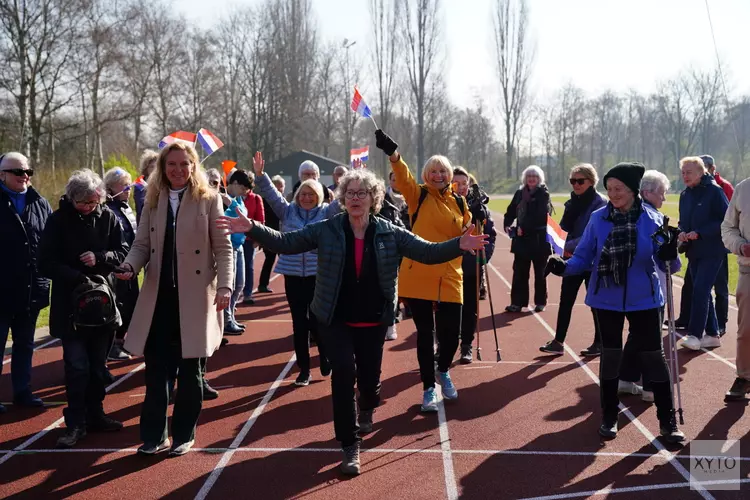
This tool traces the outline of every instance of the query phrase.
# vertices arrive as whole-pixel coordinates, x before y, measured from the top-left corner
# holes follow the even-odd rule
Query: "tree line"
[[[539,103],[529,92],[535,54],[528,28],[530,13],[526,0],[495,0],[488,15],[491,20],[497,92],[488,98],[477,96],[473,106],[462,108],[450,102],[445,79],[445,19],[442,0],[368,0],[369,21],[367,43],[357,46],[344,40],[325,40],[318,31],[312,0],[260,0],[252,6],[236,7],[212,27],[189,21],[165,0],[9,0],[0,3],[0,52],[5,70],[0,75],[0,150],[22,150],[40,171],[49,172],[56,183],[55,171],[86,167],[102,171],[110,154],[124,155],[135,162],[143,148],[154,147],[162,137],[175,130],[210,129],[227,145],[207,161],[209,165],[228,158],[247,166],[258,149],[271,161],[303,148],[347,163],[349,149],[368,144],[374,149],[372,123],[348,110],[354,85],[359,83],[379,125],[398,140],[406,160],[418,169],[430,155],[440,153],[473,171],[490,189],[503,191],[515,187],[520,169],[533,162],[545,168],[553,188],[565,189],[566,170],[577,161],[591,161],[602,171],[621,159],[638,159],[675,177],[679,156],[707,152],[715,156],[722,172],[733,181],[748,174],[744,165],[750,130],[750,96],[726,103],[716,72],[688,71],[661,85],[653,95],[605,93],[591,97],[571,84],[563,86],[553,100]],[[385,174],[387,161],[372,150],[370,166]]]

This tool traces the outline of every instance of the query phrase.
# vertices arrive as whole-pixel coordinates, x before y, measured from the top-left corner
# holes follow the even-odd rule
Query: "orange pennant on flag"
[[[233,169],[234,169],[237,164],[237,162],[230,160],[225,160],[220,164],[222,164],[222,168],[224,173],[223,181],[225,189],[227,186],[227,177],[229,173]]]

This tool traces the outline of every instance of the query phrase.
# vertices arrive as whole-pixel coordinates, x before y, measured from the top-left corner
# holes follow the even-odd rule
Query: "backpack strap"
[[[421,207],[428,194],[427,190],[424,186],[420,186],[420,195],[416,209],[414,213],[411,218],[411,226],[412,230],[414,229],[418,214]]]
[[[463,196],[456,194],[458,193],[453,192],[453,195],[455,199],[462,216],[464,216],[463,215],[465,211],[465,199]]]

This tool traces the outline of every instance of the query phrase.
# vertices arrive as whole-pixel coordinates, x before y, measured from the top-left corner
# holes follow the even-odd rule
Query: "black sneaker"
[[[729,390],[725,395],[725,401],[744,401],[746,394],[750,393],[750,381],[739,377],[735,379],[733,384]]]
[[[617,418],[612,419],[607,417],[604,417],[602,423],[599,429],[600,436],[608,439],[612,439],[616,437],[618,431],[618,427]]]
[[[238,325],[236,325],[232,323],[227,323],[224,327],[223,334],[229,336],[235,336],[240,335],[245,331]]]
[[[266,286],[262,286],[264,287],[259,286],[257,290],[257,293],[274,293],[272,292],[274,291]]]
[[[169,437],[160,443],[145,443],[138,448],[137,453],[145,455],[154,455],[166,450],[170,447],[170,442]]]
[[[595,343],[593,344],[587,348],[582,350],[580,353],[583,356],[588,356],[593,357],[600,356],[601,354],[601,345]]]
[[[544,311],[546,306],[544,305],[536,305],[534,309],[534,312],[538,312],[536,313],[542,312]]]
[[[20,394],[14,396],[13,401],[14,405],[18,406],[39,408],[44,406],[42,399],[35,395],[31,391],[27,391]]]
[[[322,376],[325,377],[331,374],[331,369],[330,362],[325,357],[321,357],[320,366],[320,371]]]
[[[548,342],[544,345],[538,349],[542,352],[560,355],[564,353],[564,345],[554,339]]]
[[[82,427],[75,427],[71,428],[67,428],[64,434],[57,439],[56,447],[60,449],[64,449],[71,448],[76,445],[79,440],[86,437],[86,429]]]
[[[219,392],[215,389],[210,386],[207,380],[203,377],[203,400],[216,400],[219,396]]]
[[[307,386],[308,386],[311,380],[311,377],[309,372],[301,372],[296,379],[294,383],[295,385],[300,387]]]
[[[360,443],[356,442],[355,444],[342,448],[344,458],[340,466],[340,470],[345,474],[355,476],[360,474]]]
[[[460,364],[470,364],[473,362],[472,347],[471,345],[462,345],[461,348]]]
[[[91,418],[87,421],[86,429],[91,432],[115,432],[120,430],[124,427],[122,423],[106,415],[101,415],[97,417]]]
[[[660,434],[668,444],[675,444],[685,440],[685,435],[678,428],[674,409],[672,409],[667,417],[660,421]]]
[[[359,434],[367,434],[373,431],[373,410],[364,410],[359,413],[358,421],[359,429]]]
[[[119,344],[114,344],[111,349],[108,355],[108,361],[112,361],[129,360],[131,359],[131,355],[124,350]]]
[[[249,298],[247,298],[243,299],[242,304],[245,305],[254,305],[255,303],[254,299],[251,297]]]
[[[517,305],[512,304],[508,306],[506,306],[505,311],[511,313],[517,313],[522,311],[522,307]]]

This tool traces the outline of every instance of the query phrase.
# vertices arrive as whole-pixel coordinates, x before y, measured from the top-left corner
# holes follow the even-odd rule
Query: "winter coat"
[[[486,262],[490,262],[491,259],[494,252],[497,234],[494,221],[491,216],[488,216],[483,223],[483,234],[488,235],[487,245],[484,247],[485,251]],[[473,255],[469,252],[464,252],[462,264],[463,271],[465,275],[476,276],[476,269],[477,255]],[[472,223],[476,224],[476,220],[473,218]],[[477,229],[473,232],[477,235]]]
[[[690,259],[695,258],[720,257],[727,252],[721,238],[721,225],[726,213],[729,203],[723,190],[716,183],[710,174],[705,174],[697,186],[683,190],[680,196],[679,205],[679,229],[686,233],[694,231],[698,233],[699,238],[688,243],[686,255]]]
[[[137,228],[137,224],[136,217],[133,211],[130,207],[127,202],[114,200],[109,200],[106,205],[116,216],[120,224],[123,237],[128,246],[131,247],[135,238],[135,232]]]
[[[147,189],[147,183],[144,179],[140,178],[134,183],[134,199],[136,211],[136,225],[139,224],[142,211],[145,200]]]
[[[721,187],[725,194],[728,200],[731,201],[735,189],[730,182],[722,178],[718,172],[719,171],[715,171],[714,176],[713,176],[716,183]]]
[[[240,197],[236,198],[233,198],[231,204],[224,210],[224,215],[229,217],[236,218],[241,213],[247,216],[247,206]],[[246,239],[246,235],[242,233],[232,233],[230,237],[233,249],[236,250],[244,244]]]
[[[223,332],[223,314],[217,313],[215,301],[217,290],[221,288],[233,289],[233,258],[230,237],[216,226],[216,221],[223,213],[223,203],[218,193],[197,200],[187,190],[180,203],[176,221],[177,288],[180,302],[179,313],[180,338],[183,358],[198,358],[211,356],[220,345]],[[165,188],[159,195],[157,206],[152,207],[146,202],[133,247],[124,262],[131,265],[136,274],[148,264],[148,268],[125,343],[125,348],[134,355],[143,354],[150,330],[159,289],[164,252],[172,250],[163,248],[169,208],[169,191]]]
[[[107,277],[111,287],[114,291],[114,280],[111,276],[112,270],[122,262],[129,248],[122,235],[121,227],[116,215],[104,205],[97,206],[92,213],[85,215],[79,213],[71,201],[64,197],[60,200],[58,209],[49,216],[40,241],[38,263],[41,273],[53,281],[49,325],[51,336],[59,338],[64,338],[72,334],[73,291],[80,284],[86,281],[87,276],[97,275]],[[94,252],[96,263],[92,268],[85,265],[80,261],[80,255],[88,251]]]
[[[12,315],[25,312],[41,310],[49,304],[50,282],[38,270],[38,249],[42,233],[48,218],[52,212],[49,203],[33,187],[29,187],[26,193],[26,203],[22,214],[18,214],[9,196],[4,190],[0,189],[0,232],[2,239],[0,246],[0,261],[6,263],[3,277],[0,281],[0,316]]]
[[[399,210],[391,201],[387,195],[384,198],[382,206],[378,215],[384,218],[396,226],[406,229]]]
[[[419,200],[422,189],[426,189],[428,194],[420,207],[416,223],[411,229],[415,234],[428,241],[435,242],[442,242],[461,236],[470,222],[471,216],[465,199],[463,199],[464,210],[461,210],[450,186],[441,191],[426,184],[420,186],[401,157],[397,162],[391,164],[394,173],[396,188],[404,197],[408,207],[409,217],[413,216],[419,204]],[[404,258],[400,268],[399,295],[405,298],[413,298],[440,302],[463,303],[463,283],[462,256],[440,265],[428,265],[408,257]]]
[[[575,220],[572,227],[561,227],[567,234],[564,248],[564,252],[571,254],[573,253],[581,238],[588,223],[592,213],[607,204],[607,199],[599,193],[595,192],[594,199],[579,215]],[[569,206],[570,200],[565,202],[565,210],[567,211]]]
[[[324,220],[339,212],[340,206],[337,201],[330,204],[324,203],[320,206],[309,210],[302,209],[296,202],[289,203],[276,189],[268,175],[257,176],[256,181],[263,199],[267,201],[279,219],[281,231],[288,232],[301,229],[310,224]],[[304,277],[313,276],[317,273],[317,251],[313,250],[305,253],[290,255],[279,255],[275,268],[275,272],[283,275]]]
[[[339,296],[346,259],[346,242],[343,223],[349,215],[339,214],[329,219],[313,224],[309,224],[297,231],[280,233],[263,226],[255,225],[249,234],[265,248],[279,254],[304,253],[317,249],[318,263],[314,298],[311,305],[311,310],[319,321],[329,325],[333,319]],[[372,217],[370,223],[375,225],[373,245],[381,290],[385,299],[386,306],[381,317],[381,324],[393,325],[396,307],[400,257],[419,262],[426,266],[457,260],[462,254],[457,237],[438,244],[428,242],[406,230],[396,226],[381,217]]]
[[[745,257],[741,252],[742,245],[750,243],[750,180],[745,179],[736,186],[732,200],[730,203],[721,227],[723,243],[727,249],[738,256],[738,262],[741,267],[746,267],[750,273],[750,257]]]
[[[551,205],[549,192],[545,185],[540,185],[535,190],[523,214],[519,213],[522,197],[523,188],[517,190],[506,211],[503,223],[504,227],[510,227],[517,219],[517,227],[522,229],[523,234],[512,237],[511,248],[511,253],[520,254],[532,257],[537,256],[547,256],[552,253],[550,244],[546,241],[547,229],[547,217],[550,212]]]
[[[657,246],[652,236],[663,224],[663,215],[644,204],[642,211],[636,223],[637,238],[636,243],[636,252],[629,268],[623,285],[617,285],[610,279],[606,285],[599,277],[598,268],[602,248],[614,225],[608,218],[610,208],[609,204],[593,213],[572,257],[568,259],[565,275],[576,275],[591,271],[591,280],[587,290],[585,304],[592,308],[623,312],[645,310],[663,307],[664,301],[656,266],[666,270],[665,264],[656,257]],[[677,272],[680,268],[680,260],[672,261],[671,272]]]

